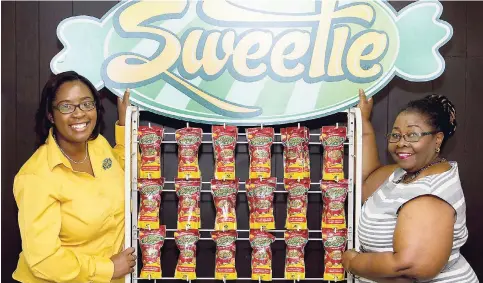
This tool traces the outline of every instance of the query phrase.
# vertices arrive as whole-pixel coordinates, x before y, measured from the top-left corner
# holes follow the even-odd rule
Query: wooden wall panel
[[[443,8],[443,12],[441,18],[451,24],[453,28],[453,35],[451,40],[441,48],[440,53],[445,57],[455,56],[458,57],[466,57],[466,35],[466,15],[467,7],[466,2],[458,1],[442,1]]]
[[[445,95],[449,99],[450,99],[455,106],[457,113],[457,121],[458,125],[454,136],[449,139],[447,144],[444,147],[443,152],[444,156],[450,160],[455,160],[459,162],[463,162],[465,137],[464,136],[466,124],[466,95],[465,91],[466,79],[466,58],[462,57],[445,57],[446,65],[446,70],[442,75],[442,76],[433,82],[433,92],[439,94]]]
[[[483,277],[483,267],[481,253],[483,249],[483,228],[481,218],[481,202],[483,199],[483,190],[481,190],[481,183],[482,167],[481,162],[483,155],[483,141],[482,137],[483,121],[481,118],[481,111],[483,103],[483,79],[483,58],[473,58],[467,62],[466,95],[466,125],[464,133],[465,153],[460,164],[464,164],[464,168],[461,172],[462,183],[465,194],[467,209],[467,225],[469,232],[469,237],[468,241],[462,250],[462,253],[477,271],[480,281]]]
[[[376,141],[378,150],[379,158],[382,164],[392,163],[392,159],[388,159],[387,150],[387,140],[385,135],[388,133],[388,115],[389,91],[389,87],[385,87],[376,95],[374,97],[373,111],[371,120],[374,130],[376,134]]]
[[[468,1],[467,4],[467,57],[479,57],[483,56],[483,36],[482,38],[483,30],[483,19],[482,15],[483,7],[483,1]]]
[[[33,151],[35,143],[35,134],[34,129],[35,123],[34,116],[39,104],[39,7],[39,2],[16,2],[16,23],[15,30],[16,34],[17,90],[17,122],[17,170],[30,157]]]
[[[1,49],[2,55],[1,74],[2,72],[1,91],[1,117],[2,121],[1,128],[1,149],[2,153],[1,180],[1,202],[2,210],[1,216],[2,228],[1,237],[8,240],[8,245],[5,240],[2,241],[2,247],[1,256],[3,260],[1,282],[12,282],[11,274],[15,268],[21,243],[17,221],[17,208],[12,193],[13,179],[17,171],[16,158],[16,140],[17,126],[16,111],[17,107],[16,98],[16,72],[17,68],[16,61],[16,47],[15,28],[16,24],[15,1],[7,2],[3,1],[1,4],[1,34],[2,44]]]
[[[50,68],[50,62],[52,59],[63,47],[59,40],[57,38],[57,25],[64,19],[72,16],[73,10],[73,2],[53,1],[41,1],[39,4],[39,36],[40,40],[39,45],[39,96],[44,85],[51,73]]]

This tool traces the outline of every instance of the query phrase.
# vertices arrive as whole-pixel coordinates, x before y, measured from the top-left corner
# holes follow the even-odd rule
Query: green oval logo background
[[[191,86],[223,102],[259,110],[249,116],[237,115],[219,110],[190,96],[175,83],[161,76],[137,86],[130,86],[132,103],[145,110],[169,117],[190,121],[214,124],[227,123],[238,125],[281,124],[306,120],[326,116],[350,108],[358,102],[358,89],[363,88],[369,97],[381,90],[396,75],[408,80],[417,81],[425,81],[435,79],[444,71],[444,61],[437,50],[451,38],[452,30],[450,25],[438,19],[443,9],[438,2],[422,3],[416,2],[397,12],[388,4],[381,1],[360,1],[340,1],[345,5],[352,5],[358,3],[369,5],[374,12],[374,19],[368,27],[360,25],[357,21],[339,23],[351,29],[348,42],[368,29],[387,34],[388,44],[382,59],[378,61],[383,70],[382,74],[376,79],[368,82],[359,82],[357,78],[339,77],[330,77],[319,80],[311,81],[303,77],[289,81],[277,77],[268,71],[265,75],[252,81],[248,81],[233,74],[228,68],[213,78],[206,78],[202,76],[184,77],[178,62],[169,69],[170,74],[179,78]],[[99,89],[105,86],[117,95],[122,96],[127,85],[111,82],[103,75],[106,62],[119,54],[136,54],[148,58],[159,52],[160,43],[145,36],[128,35],[120,31],[117,23],[119,14],[137,2],[120,2],[99,20],[85,16],[68,18],[60,23],[57,31],[59,39],[66,47],[52,59],[51,68],[55,74],[65,70],[75,70],[90,79]],[[292,26],[277,27],[273,24],[236,25],[230,26],[216,26],[200,16],[197,1],[186,1],[186,8],[178,18],[155,19],[150,21],[150,26],[164,29],[175,35],[181,41],[190,30],[221,31],[234,30],[237,38],[242,34],[258,29],[270,32],[274,39],[291,30],[310,33],[312,37],[318,30],[312,26],[296,24]],[[272,13],[291,16],[305,13],[314,9],[314,1],[297,1],[297,5],[289,7],[273,7],[279,10]],[[423,41],[409,24],[417,20],[422,25],[432,25],[430,35],[435,34],[434,38],[427,34],[429,45],[424,47],[424,52],[418,50],[416,43]],[[428,71],[423,75],[418,75],[416,70],[422,66],[410,66],[418,59],[421,65],[435,65],[433,72]],[[420,54],[421,58],[410,59],[417,56],[401,56],[405,54]],[[329,38],[328,49],[332,46],[333,38]],[[398,60],[398,56],[407,58],[406,62]],[[262,13],[270,14],[271,11],[261,9]],[[414,69],[414,74],[409,73],[410,68]],[[431,18],[436,14],[436,22]],[[141,64],[136,61],[129,64]],[[340,27],[336,24],[330,28]],[[313,51],[310,47],[307,54]],[[305,63],[307,69],[311,66]]]

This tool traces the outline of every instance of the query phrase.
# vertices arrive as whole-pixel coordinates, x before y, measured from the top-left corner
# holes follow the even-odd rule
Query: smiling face
[[[57,139],[59,142],[80,143],[85,143],[90,138],[95,126],[97,122],[97,115],[96,108],[86,111],[81,110],[79,107],[75,108],[74,112],[67,114],[60,113],[62,112],[55,108],[65,104],[71,104],[76,105],[84,103],[88,103],[94,101],[93,95],[89,88],[85,84],[80,81],[69,81],[62,84],[59,88],[56,94],[55,99],[52,103],[53,107],[53,114],[50,118],[55,126]]]
[[[437,156],[436,149],[440,147],[444,136],[442,132],[423,136],[416,142],[407,142],[403,137],[396,143],[388,142],[388,150],[393,158],[401,168],[409,172],[417,171],[432,161]],[[415,112],[404,111],[398,115],[394,124],[392,131],[393,134],[408,135],[411,133],[433,132],[435,130],[427,122],[427,118],[425,115]]]

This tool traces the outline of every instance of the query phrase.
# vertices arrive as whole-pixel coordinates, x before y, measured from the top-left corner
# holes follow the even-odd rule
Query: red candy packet
[[[139,237],[140,245],[142,256],[142,262],[143,266],[140,274],[140,278],[147,279],[162,279],[161,259],[161,249],[164,243],[166,233],[166,229],[164,224],[157,229],[150,230],[140,229],[139,233]]]
[[[140,206],[138,218],[138,227],[144,229],[158,229],[160,220],[159,213],[161,201],[161,194],[163,189],[165,178],[161,178],[159,179],[138,179],[138,188],[140,195]]]
[[[222,180],[235,180],[235,151],[238,134],[238,129],[234,126],[212,126],[212,135],[214,151],[215,165],[214,175],[215,179]]]
[[[199,205],[201,185],[201,179],[184,180],[186,179],[175,178],[175,187],[176,193],[178,197],[178,215],[177,228],[178,230],[193,229],[199,229],[201,224],[200,217],[200,209]]]
[[[305,246],[308,241],[308,230],[287,230],[284,234],[286,245],[285,277],[285,279],[296,280],[300,280],[305,279],[305,271],[304,250]]]
[[[215,276],[215,279],[225,280],[233,280],[237,279],[237,272],[235,266],[236,248],[237,232],[234,230],[230,231],[215,231],[211,233],[212,237],[216,244]]]
[[[176,130],[175,136],[178,146],[178,178],[183,178],[194,179],[201,178],[201,174],[199,166],[198,155],[199,148],[201,144],[202,140],[202,135],[203,133],[201,128],[194,128],[189,127]]]
[[[324,150],[323,154],[322,175],[322,180],[334,180],[336,181],[344,178],[343,164],[344,152],[344,143],[347,137],[347,128],[342,126],[337,127],[335,126],[325,126],[321,128],[321,133],[320,140],[323,146]]]
[[[305,127],[290,127],[281,129],[281,139],[284,146],[283,156],[284,172],[284,179],[297,179],[310,178],[310,162],[308,158],[308,149],[310,133],[309,135],[309,129]]]
[[[342,255],[346,248],[347,236],[347,229],[335,229],[324,228],[322,231],[322,235],[325,254],[324,259],[324,280],[338,281],[344,279],[344,269],[342,265]]]
[[[346,228],[345,207],[345,201],[347,196],[348,190],[348,183],[347,179],[343,179],[338,182],[326,181],[321,181],[321,189],[322,193],[323,207],[321,227],[324,228],[335,228],[339,229]]]
[[[265,179],[250,179],[246,181],[246,190],[249,206],[250,217],[249,217],[250,229],[262,229],[269,230],[275,228],[275,223],[273,209],[274,192],[276,188],[276,177]]]
[[[249,145],[250,165],[249,168],[249,178],[269,178],[271,175],[271,146],[273,142],[274,136],[274,128],[247,128],[246,131],[247,140]]]
[[[257,230],[250,230],[250,236],[249,238],[252,249],[252,254],[251,265],[252,275],[251,279],[253,280],[272,281],[272,257],[271,244],[274,242],[275,238],[272,234],[265,231]]]
[[[163,137],[164,133],[164,129],[160,127],[156,126],[138,126],[138,139],[140,151],[141,159],[140,157],[139,178],[161,178],[161,144]]]
[[[297,180],[285,179],[285,190],[288,191],[287,206],[287,214],[285,227],[288,229],[307,229],[307,211],[308,199],[307,194],[310,187],[310,179],[306,178],[301,180]]]
[[[219,180],[211,179],[211,188],[215,206],[216,211],[215,224],[215,231],[237,230],[236,205],[237,196],[238,188],[238,179],[234,180]]]
[[[198,241],[200,236],[198,230],[186,230],[182,231],[177,231],[174,235],[176,244],[180,252],[177,263],[175,271],[175,278],[179,279],[188,280],[192,280],[196,279],[196,245]]]

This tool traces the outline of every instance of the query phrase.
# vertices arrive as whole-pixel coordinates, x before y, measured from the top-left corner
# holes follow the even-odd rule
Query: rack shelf
[[[347,113],[347,123],[343,125],[347,127],[347,141],[343,143],[348,151],[348,185],[347,206],[349,211],[346,215],[348,236],[347,243],[347,249],[359,248],[358,232],[355,228],[360,216],[361,204],[361,194],[362,182],[361,178],[362,162],[362,128],[360,111],[356,107],[343,112]],[[125,158],[125,211],[126,215],[125,247],[133,246],[138,257],[137,265],[141,264],[139,258],[141,253],[138,249],[138,235],[139,229],[137,228],[138,208],[137,174],[138,170],[137,164],[138,144],[137,139],[140,111],[137,106],[129,106],[126,117],[125,140],[126,149]],[[149,280],[138,277],[136,267],[134,272],[126,276],[125,283]],[[346,274],[347,278],[343,279],[351,283],[359,281],[350,274]],[[281,146],[280,133],[274,133],[278,140],[273,141],[273,145]],[[312,138],[309,145],[322,147],[320,142]],[[321,278],[306,278],[300,281],[328,281]],[[321,194],[320,189],[313,189],[308,191],[309,194]],[[175,140],[163,140],[161,144],[176,144]],[[322,241],[321,236],[317,237],[309,237],[309,241]],[[195,280],[217,280],[212,277],[199,277]],[[286,231],[280,229],[266,230],[274,233],[282,233]],[[246,145],[248,141],[239,139],[236,145]],[[273,192],[279,194],[287,194],[285,190],[279,189]],[[174,280],[187,281],[170,277],[155,280]],[[319,182],[310,182],[311,187],[321,186]],[[175,193],[174,189],[165,189],[163,193]],[[210,189],[202,188],[201,193],[211,193]],[[308,230],[312,234],[316,233],[321,234],[321,230]],[[166,180],[165,184],[173,185],[175,180]],[[310,133],[310,137],[319,137],[320,133]],[[200,232],[210,232],[214,229],[199,229]],[[248,229],[238,229],[237,232],[248,233]],[[206,236],[199,239],[203,241],[213,240]],[[202,144],[211,144],[212,140],[203,140]],[[165,136],[174,136],[175,132],[164,133]],[[204,180],[201,184],[205,187],[211,184]],[[284,278],[272,278],[273,281],[288,280]],[[241,277],[236,280],[252,280],[248,277]],[[277,187],[284,186],[283,182],[277,181]],[[245,236],[236,240],[244,241],[249,240]],[[208,137],[212,134],[204,131],[203,136]],[[245,137],[246,133],[240,132],[238,137]],[[175,232],[177,229],[166,229],[167,232]],[[244,188],[245,182],[241,181],[239,185]],[[173,240],[173,237],[166,237],[165,240]],[[275,239],[282,242],[282,236]],[[237,193],[247,193],[243,189]]]

